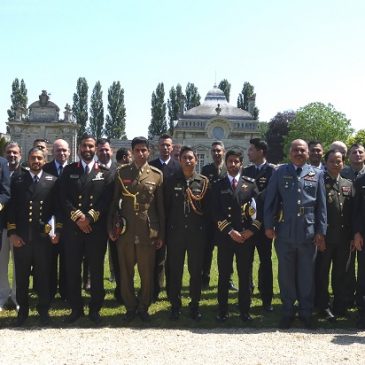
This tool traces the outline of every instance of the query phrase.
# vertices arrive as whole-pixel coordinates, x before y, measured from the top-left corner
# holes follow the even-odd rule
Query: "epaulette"
[[[26,166],[21,166],[22,173],[23,172],[25,172],[30,171],[30,167]]]
[[[99,162],[98,161],[98,166],[101,170],[108,171],[111,169],[106,166],[106,165]]]
[[[274,169],[278,168],[277,167],[277,165],[271,163],[267,163],[269,167],[273,168]]]
[[[251,177],[245,176],[243,174],[242,179],[248,181],[252,183],[255,183],[255,179],[253,178],[249,178]]]
[[[149,168],[153,171],[161,175],[162,177],[163,174],[161,170],[153,166],[149,165]]]

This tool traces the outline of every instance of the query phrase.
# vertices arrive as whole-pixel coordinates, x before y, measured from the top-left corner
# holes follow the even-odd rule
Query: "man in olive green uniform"
[[[165,230],[165,222],[162,184],[163,176],[161,171],[151,166],[147,162],[149,155],[149,147],[148,140],[143,137],[137,137],[132,140],[132,150],[133,162],[118,169],[115,179],[115,187],[111,211],[108,222],[109,237],[114,241],[118,239],[117,246],[121,275],[121,294],[127,310],[126,319],[129,321],[133,319],[137,313],[144,322],[149,320],[148,309],[151,303],[153,291],[153,277],[155,258],[155,250],[161,247],[163,243]],[[138,299],[135,295],[134,280],[134,267],[136,262],[141,281],[141,286]]]
[[[325,241],[326,246],[324,251],[318,253],[316,267],[316,303],[321,315],[331,322],[335,321],[335,315],[343,316],[346,311],[346,269],[350,251],[350,243],[353,236],[352,227],[353,191],[352,182],[340,176],[340,172],[343,167],[345,157],[338,150],[331,150],[326,153],[325,158],[327,168],[324,177],[326,192],[327,218],[328,223]],[[334,315],[329,305],[329,295],[328,291],[329,277],[331,263],[332,261],[332,288],[334,296],[333,305]]]

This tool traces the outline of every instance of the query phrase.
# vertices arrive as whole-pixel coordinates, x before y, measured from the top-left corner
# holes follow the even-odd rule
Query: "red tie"
[[[235,191],[237,187],[237,181],[234,177],[232,180],[232,187],[233,191]]]

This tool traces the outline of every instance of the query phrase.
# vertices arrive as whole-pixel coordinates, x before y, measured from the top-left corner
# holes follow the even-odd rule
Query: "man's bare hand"
[[[21,237],[16,234],[12,234],[11,236],[10,234],[9,240],[12,246],[17,248],[21,247],[25,245],[25,243]]]
[[[159,239],[154,239],[153,242],[154,245],[156,250],[160,249],[163,245],[163,240]]]
[[[88,218],[84,215],[82,215],[76,222],[77,225],[81,231],[85,233],[89,233],[92,232],[92,229]]]
[[[362,235],[360,233],[356,233],[354,237],[354,246],[358,251],[362,251],[363,247],[364,244]]]
[[[51,243],[55,245],[59,243],[60,238],[60,234],[58,233],[54,234],[56,235],[50,236],[51,242]]]
[[[326,245],[324,235],[320,234],[316,234],[314,238],[314,243],[317,247],[320,252],[321,252],[325,251],[326,247]]]
[[[233,241],[237,242],[238,243],[243,243],[244,241],[243,236],[242,238],[241,233],[235,230],[231,230],[229,234],[229,235]]]
[[[252,237],[255,234],[250,230],[248,229],[244,231],[241,234],[241,236],[243,239],[245,241]]]
[[[269,229],[265,229],[265,233],[266,237],[272,240],[273,239],[276,237],[275,230],[272,228],[267,228]]]

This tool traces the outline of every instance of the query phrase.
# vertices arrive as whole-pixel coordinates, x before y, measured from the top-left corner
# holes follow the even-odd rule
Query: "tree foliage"
[[[218,88],[223,91],[228,103],[230,100],[230,95],[231,85],[228,81],[227,79],[224,79],[219,83]]]
[[[27,107],[28,99],[27,95],[27,91],[25,83],[23,79],[19,82],[19,81],[18,77],[13,81],[12,86],[11,101],[11,105],[10,110],[9,108],[7,112],[8,114],[8,119],[11,120],[15,118],[17,109],[23,109],[25,113]]]
[[[78,138],[80,138],[86,131],[86,126],[88,118],[88,83],[84,77],[80,77],[77,81],[76,91],[73,95],[73,101],[72,112],[77,124],[79,125]]]
[[[353,135],[348,138],[347,143],[346,141],[347,146],[351,146],[353,144],[358,143],[363,145],[364,147],[365,145],[365,129],[361,129],[358,131]]]
[[[350,124],[350,120],[342,113],[336,110],[333,105],[329,104],[326,105],[319,102],[313,102],[299,109],[298,110],[292,123],[290,123],[288,135],[285,139],[285,152],[289,149],[290,144],[292,140],[300,138],[308,142],[311,140],[317,140],[321,142],[325,150],[326,150],[333,141],[337,140],[346,141],[352,133],[353,131]]]
[[[268,145],[268,149],[267,158],[269,162],[277,164],[283,161],[284,157],[284,138],[288,133],[289,128],[289,124],[294,120],[295,116],[295,111],[285,111],[278,113],[272,118],[268,124],[268,128],[265,137]]]
[[[124,90],[121,86],[119,81],[115,82],[115,80],[108,90],[108,113],[106,117],[105,129],[104,134],[109,138],[126,140],[127,138],[125,131],[126,114],[126,110],[124,100]]]
[[[200,105],[200,100],[201,98],[197,87],[192,83],[188,82],[188,83],[185,90],[185,110],[188,110],[192,108]]]
[[[164,83],[158,83],[156,90],[152,93],[151,104],[151,122],[148,129],[148,136],[151,140],[155,136],[159,136],[167,132],[166,111],[166,104],[164,101],[165,96],[164,87]]]
[[[103,130],[104,124],[104,111],[102,95],[101,85],[100,81],[97,81],[92,92],[90,103],[90,131],[92,135],[98,139],[98,138],[102,137]]]
[[[254,92],[254,86],[252,85],[248,82],[244,82],[242,90],[237,99],[237,107],[242,109],[251,113],[255,120],[257,120],[259,115],[259,110],[256,106],[256,95]]]

